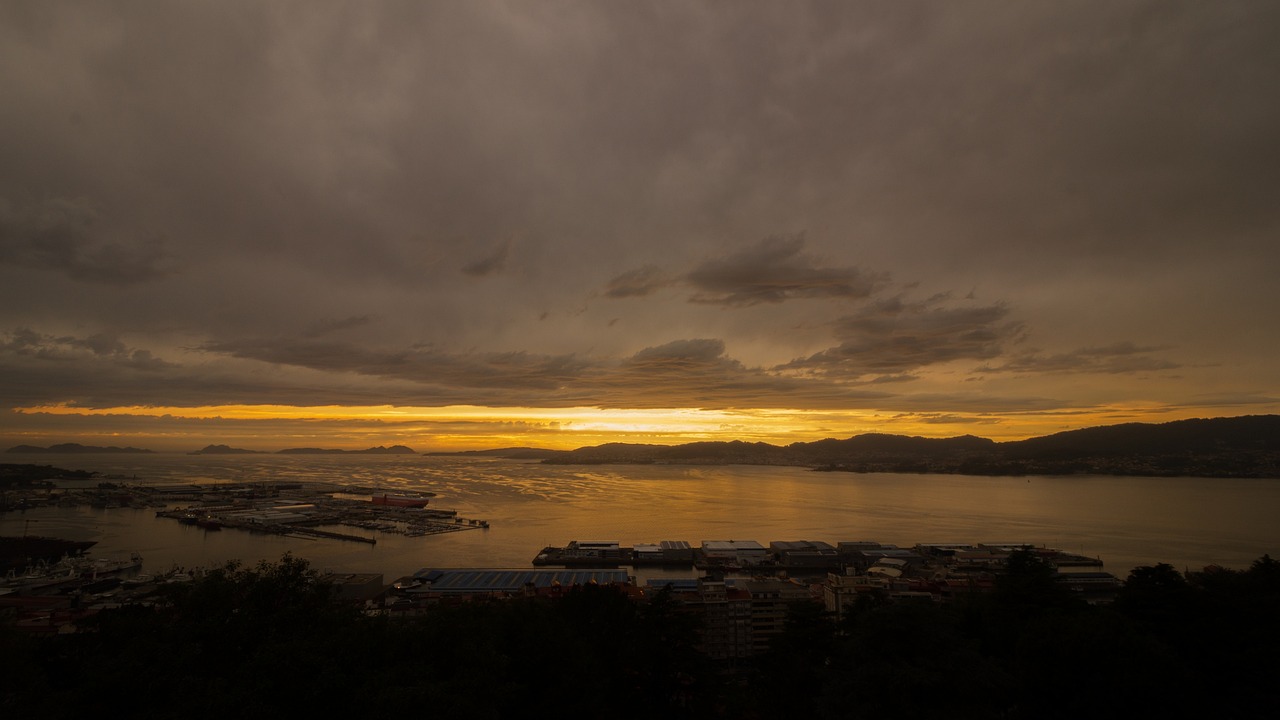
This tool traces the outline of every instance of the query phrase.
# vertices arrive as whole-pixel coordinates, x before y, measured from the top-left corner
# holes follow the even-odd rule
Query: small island
[[[234,448],[224,444],[211,444],[199,450],[188,453],[191,455],[209,455],[218,454],[222,455],[235,454],[264,454],[263,451],[259,451],[239,448]]]
[[[7,488],[36,487],[46,487],[50,485],[50,481],[64,479],[86,480],[98,476],[97,472],[81,470],[70,470],[46,465],[24,464],[0,464],[0,487]],[[0,507],[3,507],[2,500],[8,498],[1,498]]]
[[[6,453],[23,454],[78,454],[101,453],[118,453],[149,454],[155,452],[151,450],[132,447],[122,447],[110,446],[106,447],[96,446],[87,446],[76,443],[63,443],[45,447],[41,447],[29,445],[19,445],[8,449]]]

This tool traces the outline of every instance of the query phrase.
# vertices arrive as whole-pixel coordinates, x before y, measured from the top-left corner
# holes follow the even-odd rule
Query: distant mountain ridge
[[[212,444],[192,453],[188,453],[192,455],[215,454],[260,454],[264,451],[248,450],[249,449],[234,448],[224,444]]]
[[[614,443],[560,452],[542,461],[551,464],[669,463],[674,464],[749,464],[803,466],[830,471],[941,473],[992,475],[1059,474],[1093,474],[1224,477],[1280,477],[1280,415],[1269,415],[1175,421],[1161,424],[1134,423],[1079,429],[1025,440],[1000,443],[971,435],[948,438],[930,438],[872,433],[841,440],[831,439],[780,446],[739,441],[691,443],[673,446]]]
[[[97,446],[87,446],[76,443],[63,443],[45,447],[40,447],[29,445],[19,445],[6,450],[9,453],[44,454],[110,453],[152,453],[155,451],[131,447],[123,447],[109,446],[105,447]]]
[[[536,460],[551,464],[739,464],[799,466],[828,471],[939,473],[999,475],[1111,474],[1115,475],[1280,478],[1280,414],[1182,420],[1159,424],[1131,423],[1078,429],[1019,441],[1000,442],[969,435],[941,439],[876,433],[778,446],[761,442],[713,441],[671,445],[612,443],[566,451],[521,447],[471,451],[426,453],[433,456],[470,456]],[[152,453],[140,448],[99,447],[65,443],[42,448],[23,444],[9,449],[8,453]],[[276,451],[280,454],[408,455],[416,452],[403,444],[356,450],[313,448],[292,448]],[[231,454],[259,452],[211,444],[193,454]]]
[[[458,451],[436,451],[423,453],[427,456],[446,457],[455,456],[468,457],[466,456],[495,457],[510,459],[543,459],[556,456],[565,451],[526,447],[510,447],[508,448],[500,448],[480,450]]]
[[[290,448],[277,451],[277,454],[416,454],[415,450],[403,445],[395,445],[390,447],[379,446],[361,450],[328,449],[316,448]]]
[[[19,445],[8,449],[6,453],[23,454],[64,454],[87,453],[155,453],[151,450],[128,447],[108,447],[86,446],[75,443],[63,443],[46,448],[29,445]],[[416,454],[415,450],[403,445],[394,445],[389,447],[380,446],[359,450],[312,448],[290,448],[276,451],[276,454]],[[216,454],[267,454],[267,451],[260,451],[236,448],[223,444],[210,444],[199,450],[187,453],[191,455]]]

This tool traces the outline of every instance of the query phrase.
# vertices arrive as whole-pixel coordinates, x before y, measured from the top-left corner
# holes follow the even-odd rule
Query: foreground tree
[[[769,654],[725,672],[694,651],[695,629],[688,614],[668,595],[638,605],[612,587],[578,587],[559,600],[519,599],[436,607],[417,622],[388,621],[339,602],[304,561],[288,557],[251,568],[231,564],[190,585],[170,587],[166,603],[101,612],[79,635],[32,639],[0,626],[0,717],[81,718],[102,708],[104,699],[130,698],[127,714],[137,718],[206,717],[275,718],[302,714],[372,716],[430,712],[472,718],[504,718],[552,709],[558,714],[627,717],[926,717],[1068,718],[1087,715],[1271,717],[1280,702],[1273,680],[1280,675],[1280,624],[1274,609],[1280,601],[1280,567],[1266,556],[1244,572],[1221,570],[1184,576],[1167,566],[1136,569],[1114,607],[1091,607],[1063,595],[1043,568],[1028,559],[993,593],[942,606],[928,601],[860,604],[839,627],[812,606],[801,606]]]

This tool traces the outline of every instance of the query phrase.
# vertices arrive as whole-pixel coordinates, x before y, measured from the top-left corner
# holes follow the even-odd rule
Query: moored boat
[[[372,504],[377,505],[394,507],[421,508],[425,507],[428,503],[430,499],[424,497],[382,493],[384,494],[372,496]]]

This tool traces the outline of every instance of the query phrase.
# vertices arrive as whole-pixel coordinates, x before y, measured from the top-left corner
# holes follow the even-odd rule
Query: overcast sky
[[[218,441],[264,448],[405,443],[421,449],[511,444],[575,446],[611,439],[668,442],[723,436],[784,442],[875,431],[1012,438],[1095,424],[1280,411],[1280,46],[1277,2],[1017,2],[0,2],[0,438],[10,444],[70,441],[181,449]]]

